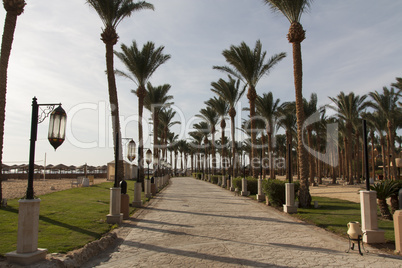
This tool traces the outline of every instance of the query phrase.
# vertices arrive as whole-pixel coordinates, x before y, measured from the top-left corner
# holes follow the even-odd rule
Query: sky
[[[48,119],[38,125],[38,139],[36,143],[36,164],[52,164],[81,165],[85,163],[98,166],[114,160],[110,111],[109,107],[104,43],[99,39],[103,24],[96,12],[83,0],[28,0],[23,14],[18,17],[8,71],[3,163],[8,165],[28,163],[31,110],[32,97],[36,96],[39,104],[60,103],[67,113],[68,119],[65,142],[55,151],[47,140]],[[274,13],[260,0],[150,0],[156,10],[142,10],[123,20],[117,28],[119,40],[114,49],[119,52],[121,44],[130,45],[135,40],[140,47],[150,40],[157,46],[165,46],[164,53],[172,55],[170,59],[155,72],[149,81],[155,86],[167,83],[171,85],[170,93],[174,98],[174,107],[181,125],[173,129],[183,140],[196,119],[195,115],[205,106],[204,102],[213,96],[210,84],[227,75],[211,67],[227,65],[221,51],[244,42],[252,48],[259,39],[268,58],[284,51],[288,56],[275,66],[268,75],[263,77],[257,85],[257,93],[261,95],[270,91],[283,102],[295,100],[293,77],[292,48],[286,37],[290,24],[282,14]],[[388,86],[402,76],[402,36],[400,30],[402,23],[402,1],[386,0],[354,0],[320,1],[313,1],[310,11],[302,15],[301,22],[306,32],[306,38],[302,43],[303,71],[303,96],[309,98],[312,93],[317,93],[319,105],[330,104],[329,96],[335,97],[342,91],[362,95],[375,90],[381,91],[383,86]],[[116,79],[123,137],[138,141],[138,98],[130,91],[137,88],[132,81],[118,76]],[[150,113],[146,111],[144,128],[145,148],[150,146],[152,125],[147,124]],[[245,95],[238,104],[238,111],[249,105]],[[125,71],[124,67],[115,56],[115,68]],[[5,10],[0,8],[0,20],[4,26]],[[242,123],[239,111],[235,125]],[[227,122],[227,136],[231,132]]]

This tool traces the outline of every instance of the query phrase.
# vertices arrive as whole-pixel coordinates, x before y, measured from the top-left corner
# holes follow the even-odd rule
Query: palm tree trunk
[[[386,218],[384,219],[392,220],[392,214],[391,214],[387,203],[385,199],[378,199],[378,204],[382,217]]]
[[[385,143],[384,136],[381,135],[380,138],[381,150],[382,154],[383,170],[383,179],[385,180],[387,178],[386,175],[386,160],[385,155],[386,157],[385,147]]]
[[[17,19],[17,13],[13,12],[7,12],[6,14],[3,34],[2,39],[0,59],[0,202],[3,198],[2,197],[2,156],[3,152],[4,134],[5,111],[6,107],[7,76],[8,65],[12,47],[13,40]]]
[[[117,181],[118,183],[124,179],[124,175],[123,156],[121,146],[120,122],[119,117],[119,112],[117,92],[115,77],[114,69],[113,52],[113,46],[114,46],[113,42],[108,41],[107,40],[105,44],[106,48],[106,56],[107,76],[108,80],[109,100],[111,108],[112,123],[114,137],[116,137],[116,134],[119,133],[119,139],[117,142],[114,138],[114,147],[119,146],[119,151],[117,167],[118,168]],[[115,187],[119,187],[116,184]]]
[[[397,170],[395,158],[396,155],[395,150],[395,144],[394,133],[395,133],[393,125],[389,120],[387,123],[387,124],[389,135],[390,145],[390,149],[389,153],[391,156],[392,169],[393,179],[396,180],[398,179],[397,174]]]
[[[310,185],[315,185],[315,173],[314,156],[310,153],[308,154],[309,158],[309,171],[310,181]],[[308,128],[307,126],[308,142],[309,148],[313,148],[312,139],[312,129],[310,125]]]
[[[139,118],[138,122],[139,140],[139,160],[140,160],[138,164],[139,172],[139,181],[143,182],[144,178],[144,171],[143,166],[144,168],[143,145],[143,134],[142,121],[143,115],[144,99],[146,95],[146,90],[144,86],[140,86],[137,90],[138,102],[139,112],[138,110],[139,115],[138,118]]]
[[[216,169],[216,160],[215,143],[215,127],[214,125],[213,130],[211,136],[211,140],[212,142],[211,147],[212,163],[212,175],[215,175]]]
[[[270,164],[269,162],[270,175],[270,179],[275,179],[275,171],[273,159],[273,153],[272,136],[272,132],[268,132],[268,157]]]
[[[372,177],[374,181],[375,178],[375,154],[374,156],[375,149],[374,138],[375,140],[374,136],[374,134],[375,136],[374,131],[371,131],[370,136],[371,134],[372,152],[372,157],[371,161],[372,167]]]
[[[352,133],[352,127],[351,123],[347,123],[346,125],[347,131],[348,151],[347,149],[348,159],[348,170],[349,184],[352,185],[354,184],[353,173],[352,166],[353,152]]]
[[[359,136],[359,132],[356,132],[356,161],[357,177],[357,183],[361,183],[361,179],[360,178],[361,174],[360,161],[361,160],[359,144],[360,144]]]
[[[224,134],[224,130],[226,126],[226,123],[224,119],[223,118],[220,125],[221,127],[221,143],[222,151],[221,156],[222,174],[225,175],[225,170],[226,164],[225,153],[224,140],[225,136]]]
[[[159,113],[157,109],[154,109],[153,116],[153,152],[154,158],[159,160],[159,150],[158,139],[158,135],[159,119],[158,120]],[[157,163],[153,163],[154,167],[154,170],[156,170]]]
[[[387,145],[387,152],[386,156],[387,166],[387,179],[391,179],[391,173],[390,162],[391,164],[390,155],[390,133],[387,133],[386,137]]]
[[[255,101],[257,97],[256,89],[252,86],[250,86],[248,90],[247,98],[249,99],[250,111],[251,135],[251,156],[250,163],[253,163],[255,157],[257,157],[257,154],[255,146],[256,144],[255,122],[254,118],[255,116]],[[253,165],[250,165],[251,172],[250,172],[255,179],[257,176],[256,170],[254,169]]]
[[[231,119],[231,127],[232,145],[232,160],[233,158],[232,165],[232,178],[234,178],[236,177],[235,170],[235,166],[236,160],[235,162],[236,156],[236,150],[235,133],[235,122],[234,118],[236,114],[236,112],[232,113],[229,111]]]
[[[302,97],[302,65],[301,46],[300,42],[292,42],[293,54],[293,58],[294,76],[296,107],[297,122],[298,154],[298,158],[299,170],[301,178],[300,183],[300,195],[299,193],[300,204],[302,208],[310,207],[311,203],[311,196],[309,191],[309,187],[308,174],[309,173],[307,160],[306,156],[306,152],[303,145],[302,139],[303,135],[302,130],[303,132],[302,126],[304,122],[303,95]]]

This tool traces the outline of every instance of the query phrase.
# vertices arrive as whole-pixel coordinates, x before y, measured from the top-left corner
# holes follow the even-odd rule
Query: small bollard
[[[120,182],[121,194],[126,194],[127,192],[127,183],[124,179]]]

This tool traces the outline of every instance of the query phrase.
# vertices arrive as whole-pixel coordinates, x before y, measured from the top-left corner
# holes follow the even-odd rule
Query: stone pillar
[[[226,187],[226,176],[223,176],[222,179],[221,187],[224,188]]]
[[[151,197],[151,183],[149,179],[145,179],[144,181],[144,185],[145,195],[148,199],[149,198]]]
[[[297,208],[294,203],[294,193],[295,195],[294,187],[294,183],[287,183],[285,184],[286,196],[286,203],[283,207],[285,213],[295,213],[297,212]]]
[[[230,180],[230,191],[235,191],[235,187],[233,185],[233,175]]]
[[[107,216],[107,223],[112,224],[118,223],[119,224],[121,223],[123,216],[120,212],[121,210],[121,188],[117,187],[113,188],[110,188],[110,206],[109,213]]]
[[[141,182],[135,182],[134,187],[134,199],[132,205],[134,207],[138,208],[142,206],[141,194],[142,192],[142,186]]]
[[[45,249],[38,249],[38,235],[39,217],[40,199],[20,199],[19,202],[18,231],[17,238],[17,250],[5,254],[8,261],[24,265],[28,265],[38,261],[44,260],[46,258],[47,250]]]
[[[399,254],[402,252],[402,210],[396,210],[393,216],[394,223],[395,241],[395,245],[396,249],[395,252]]]
[[[242,180],[242,188],[241,195],[243,196],[247,196],[249,195],[249,191],[247,191],[247,181],[244,177]]]
[[[151,183],[151,192],[152,196],[156,196],[157,191],[156,190],[156,184],[155,183]]]
[[[123,219],[128,219],[129,217],[129,195],[127,194],[121,194],[121,211],[120,211],[123,215]]]
[[[261,202],[261,201],[265,201],[265,195],[262,190],[262,179],[258,179],[258,189],[257,200]]]
[[[363,242],[368,243],[385,243],[385,231],[378,229],[377,209],[376,196],[376,191],[371,191],[361,190],[360,193],[361,212],[362,226],[362,230],[364,234],[363,237]]]

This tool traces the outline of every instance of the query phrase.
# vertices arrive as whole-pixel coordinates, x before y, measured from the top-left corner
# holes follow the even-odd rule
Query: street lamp
[[[65,137],[65,133],[66,121],[67,117],[65,112],[61,105],[62,104],[38,104],[35,96],[32,101],[32,113],[31,126],[30,149],[29,162],[28,181],[28,185],[26,195],[26,199],[34,199],[33,183],[35,154],[35,146],[37,138],[37,126],[46,119],[47,116],[51,113],[49,122],[48,139],[51,144],[55,150],[64,142]],[[47,108],[41,109],[41,113],[39,116],[39,107],[44,106]],[[57,105],[60,105],[55,109],[53,108]]]
[[[130,162],[134,161],[134,160],[136,156],[136,146],[135,142],[131,139],[128,144],[127,147],[127,158]]]
[[[31,131],[30,138],[29,166],[28,173],[28,185],[25,199],[19,200],[17,246],[17,250],[12,252],[6,253],[7,259],[12,262],[15,262],[26,265],[46,258],[47,249],[38,249],[38,235],[39,219],[40,199],[34,199],[33,182],[35,154],[35,146],[37,138],[37,132],[38,124],[42,123],[51,113],[48,134],[48,140],[55,149],[63,143],[65,138],[66,114],[60,104],[38,104],[35,96],[32,101]]]
[[[146,153],[146,156],[145,156],[147,164],[148,164],[148,180],[149,178],[149,166],[152,161],[152,152],[149,148]]]

